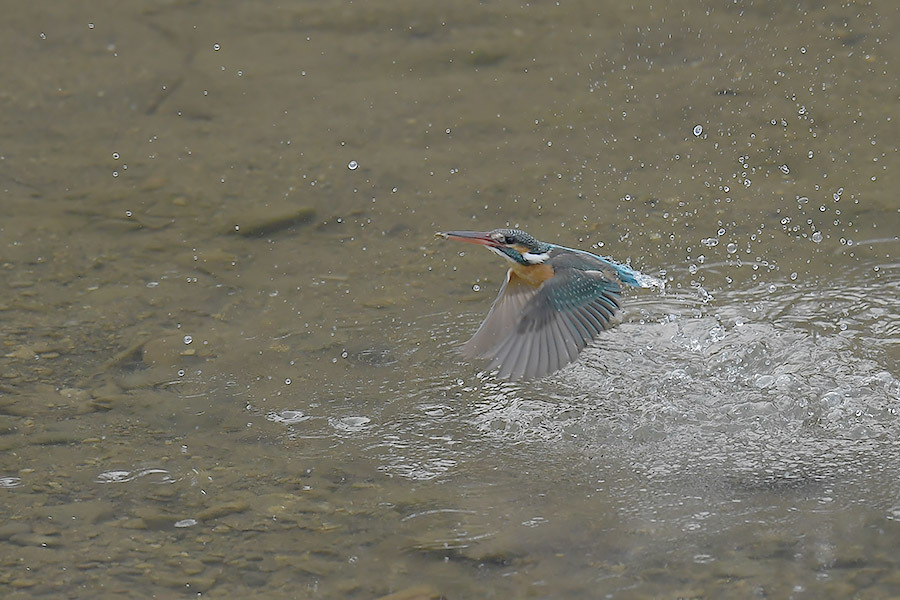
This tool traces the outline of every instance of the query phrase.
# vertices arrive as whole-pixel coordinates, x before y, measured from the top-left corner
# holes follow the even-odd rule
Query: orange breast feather
[[[539,287],[545,281],[554,276],[554,270],[549,264],[527,265],[516,264],[510,268],[514,275],[518,277],[534,287]]]

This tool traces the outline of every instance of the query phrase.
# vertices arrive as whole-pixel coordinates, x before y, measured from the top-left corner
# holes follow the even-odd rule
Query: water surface
[[[898,595],[900,346],[900,288],[896,78],[898,10],[893,3],[702,2],[426,4],[404,3],[67,3],[51,12],[23,5],[8,10],[2,26],[0,173],[0,335],[0,587],[4,597],[128,597],[405,598],[884,597]],[[453,348],[475,331],[502,280],[504,266],[490,253],[433,239],[434,230],[522,226],[543,240],[611,255],[666,281],[666,289],[631,292],[622,324],[602,336],[574,365],[542,381],[508,384],[462,360]]]

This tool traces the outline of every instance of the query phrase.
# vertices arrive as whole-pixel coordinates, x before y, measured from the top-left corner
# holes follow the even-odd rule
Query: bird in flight
[[[621,308],[622,284],[635,287],[662,287],[662,282],[627,266],[589,252],[544,242],[519,229],[501,228],[485,232],[469,231],[437,232],[438,237],[482,245],[511,263],[504,283],[487,316],[471,339],[460,347],[465,357],[489,360],[488,370],[497,370],[499,377],[513,380],[538,378],[550,374],[575,361],[581,351],[604,330],[613,326],[613,319]]]

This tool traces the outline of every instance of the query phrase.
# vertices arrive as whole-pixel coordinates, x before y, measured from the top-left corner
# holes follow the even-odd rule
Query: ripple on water
[[[266,419],[272,422],[288,425],[294,424],[309,420],[311,417],[298,410],[285,409],[277,412],[273,411],[266,414]]]
[[[853,479],[887,498],[900,493],[900,449],[892,444],[900,435],[900,380],[890,357],[898,342],[872,333],[897,328],[900,316],[885,317],[884,302],[896,302],[897,286],[889,284],[873,290],[835,282],[833,289],[780,287],[773,293],[763,286],[754,291],[718,292],[715,303],[698,315],[677,298],[665,298],[673,306],[659,322],[626,322],[601,337],[574,366],[545,381],[518,387],[483,380],[478,407],[472,418],[485,435],[577,450],[585,457],[617,455],[622,467],[651,480],[669,480],[689,490],[692,486],[736,490],[772,489],[819,484],[822,497],[832,498],[832,490],[821,485]],[[694,519],[683,526],[692,528],[702,522]],[[647,505],[657,505],[659,498],[647,498]]]
[[[370,418],[363,416],[347,416],[338,418],[328,418],[329,425],[338,432],[348,434],[353,434],[361,432],[368,428],[371,421]]]
[[[19,487],[23,484],[21,478],[17,477],[10,476],[8,477],[0,477],[0,488],[14,488]]]
[[[99,474],[96,479],[97,483],[105,484],[126,483],[144,477],[155,475],[159,476],[155,480],[156,483],[171,483],[175,481],[167,471],[163,469],[148,468],[134,471],[116,470],[107,471]]]

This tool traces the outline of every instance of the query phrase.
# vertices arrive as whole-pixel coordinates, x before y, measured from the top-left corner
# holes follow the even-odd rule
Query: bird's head
[[[453,231],[436,233],[438,237],[483,245],[497,254],[513,262],[525,265],[534,265],[543,263],[548,259],[552,245],[538,240],[526,232],[518,229],[500,228],[486,232],[466,231]]]

